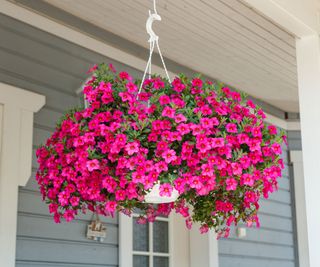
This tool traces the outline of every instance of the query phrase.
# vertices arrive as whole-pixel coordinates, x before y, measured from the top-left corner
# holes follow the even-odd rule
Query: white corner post
[[[303,161],[304,177],[305,195],[307,224],[309,255],[310,267],[316,267],[320,266],[320,211],[319,207],[320,169],[320,159],[319,155],[320,147],[320,62],[320,49],[319,34],[299,38],[296,42],[299,89],[299,99],[301,123]]]
[[[211,230],[205,234],[201,234],[199,230],[199,225],[196,223],[190,231],[190,267],[219,267],[218,247],[218,243],[217,236],[213,230]]]
[[[16,238],[17,218],[18,192],[18,186],[24,186],[31,175],[32,151],[33,121],[33,114],[39,110],[45,103],[45,97],[28,91],[5,84],[0,82],[0,258],[1,266],[6,267],[15,267]]]
[[[293,172],[294,194],[295,199],[296,219],[297,237],[299,257],[299,266],[306,267],[310,266],[309,261],[308,236],[308,232],[306,210],[305,187],[303,167],[302,151],[290,151],[290,160],[293,166]]]

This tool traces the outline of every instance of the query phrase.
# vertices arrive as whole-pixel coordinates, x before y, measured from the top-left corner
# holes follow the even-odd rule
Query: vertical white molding
[[[296,216],[297,234],[298,246],[299,262],[299,266],[304,267],[310,267],[309,260],[308,237],[307,224],[306,211],[305,192],[305,188],[303,168],[302,151],[290,151],[290,159],[293,165],[294,179],[294,192],[295,200]]]
[[[0,145],[1,149],[0,154],[0,258],[1,266],[8,267],[15,267],[16,238],[17,218],[18,190],[18,185],[25,185],[31,173],[33,118],[33,112],[37,111],[44,105],[45,101],[44,97],[6,84],[0,83],[0,106],[1,104]]]
[[[318,35],[313,35],[300,38],[296,40],[297,60],[300,110],[301,122],[302,146],[305,190],[306,212],[308,237],[309,257],[311,267],[320,267],[320,255],[319,251],[320,237],[320,223],[319,198],[320,178],[319,180],[320,162],[319,154],[320,148],[320,143],[319,139],[320,133],[320,107],[319,103],[320,99],[320,44]]]
[[[213,231],[209,231],[209,232],[205,234],[201,234],[199,230],[199,225],[195,224],[190,231],[190,267],[219,267],[218,250],[218,241],[216,235]]]
[[[132,217],[129,217],[121,213],[119,213],[119,263],[119,267],[132,267],[133,265],[133,258],[132,254],[133,248],[133,230],[132,221],[133,223]]]
[[[179,214],[173,213],[170,217],[170,258],[171,262],[170,267],[190,267],[189,256],[189,252],[190,234],[186,227],[185,223],[185,219]]]

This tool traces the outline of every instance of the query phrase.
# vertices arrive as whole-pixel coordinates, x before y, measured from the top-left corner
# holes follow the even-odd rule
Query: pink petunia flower
[[[105,210],[110,213],[112,214],[116,211],[117,203],[116,201],[108,201],[105,206]]]
[[[166,150],[162,153],[162,156],[166,163],[169,163],[177,159],[176,154],[176,152],[174,150],[168,149]]]
[[[225,180],[226,184],[226,190],[229,191],[233,191],[237,189],[237,186],[238,182],[233,178],[229,178]]]
[[[227,122],[226,127],[227,132],[232,133],[236,133],[238,132],[237,127],[237,125],[233,123],[228,123]]]
[[[174,109],[167,106],[163,109],[162,114],[162,116],[172,118],[176,117],[175,116],[175,111]]]
[[[173,189],[171,185],[168,183],[163,183],[165,184],[161,184],[160,187],[160,193],[159,191],[160,196],[166,196],[170,197],[172,193]]]
[[[133,155],[133,154],[138,152],[139,150],[139,143],[135,141],[133,142],[128,143],[125,147],[125,149],[129,155]]]
[[[223,147],[224,145],[224,138],[212,138],[212,144],[211,144],[213,148],[219,147]]]
[[[169,96],[165,95],[163,95],[159,97],[159,101],[160,105],[165,105],[170,103],[170,99]]]
[[[96,159],[92,159],[94,160],[91,160],[86,163],[87,169],[91,172],[95,170],[101,169],[100,168],[99,161]]]
[[[243,185],[247,185],[252,187],[254,185],[255,181],[255,180],[251,174],[245,173],[247,174],[243,174],[241,177],[241,184]]]

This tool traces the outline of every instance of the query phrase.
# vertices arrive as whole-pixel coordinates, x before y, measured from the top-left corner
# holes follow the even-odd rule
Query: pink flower
[[[256,137],[260,137],[261,139],[262,135],[261,131],[259,127],[255,127],[253,128],[252,128],[251,132],[252,136]]]
[[[132,175],[132,181],[135,183],[143,183],[145,180],[145,176],[141,173],[137,172],[133,172]]]
[[[69,222],[73,220],[74,218],[74,211],[72,210],[66,210],[63,216],[67,222]]]
[[[115,141],[120,144],[123,145],[126,143],[127,138],[125,134],[119,134],[116,136],[116,140]]]
[[[175,78],[172,82],[173,90],[175,90],[175,91],[180,93],[181,92],[185,89],[185,86],[180,79],[181,78]]]
[[[138,88],[134,83],[130,82],[126,84],[126,87],[129,93],[133,93],[137,91]]]
[[[108,201],[105,206],[105,210],[110,213],[112,214],[116,211],[117,203],[118,202],[112,201]]]
[[[177,191],[181,194],[184,192],[186,183],[184,179],[180,178],[176,178],[178,179],[174,180],[174,186]]]
[[[126,199],[126,194],[125,190],[117,190],[115,194],[115,197],[116,201],[122,201]]]
[[[187,120],[185,116],[181,114],[177,114],[175,117],[175,122],[177,123],[186,122]]]
[[[226,184],[226,190],[229,191],[233,191],[237,189],[237,184],[238,184],[236,180],[233,178],[229,178],[225,180]]]
[[[247,173],[245,175],[244,173],[241,177],[241,184],[243,185],[247,185],[252,187],[253,186],[255,181],[252,175]]]
[[[237,127],[237,125],[233,123],[228,123],[226,126],[226,128],[227,132],[232,133],[236,133],[238,132]]]
[[[100,169],[99,161],[96,159],[92,159],[94,160],[87,161],[86,165],[88,170],[91,172],[95,170]]]
[[[209,227],[206,225],[202,225],[200,228],[200,233],[203,234],[208,232],[209,231]]]
[[[224,138],[212,138],[212,144],[211,144],[213,148],[219,147],[223,147],[224,145]]]
[[[257,201],[257,197],[256,193],[251,191],[247,191],[246,193],[245,191],[245,199],[244,197],[245,202],[252,203],[256,202]]]
[[[192,81],[192,84],[193,86],[201,88],[203,84],[202,80],[198,78],[194,78]]]
[[[58,200],[61,206],[67,206],[69,203],[69,199],[70,195],[65,191],[61,191],[63,192],[59,193],[58,198]]]
[[[187,229],[191,230],[189,229],[191,229],[193,224],[192,225],[192,220],[189,216],[189,218],[187,218],[185,222],[186,224]]]
[[[165,161],[161,161],[155,164],[155,168],[158,173],[162,173],[160,172],[166,171],[168,170],[168,166],[166,162]]]
[[[60,219],[61,217],[59,213],[57,211],[54,215],[54,222],[57,223],[61,223]]]
[[[54,203],[50,203],[49,206],[49,212],[52,213],[56,213],[58,210],[58,206],[59,208],[58,204]]]
[[[177,130],[183,135],[188,134],[190,132],[190,128],[188,124],[182,123],[177,126]]]
[[[273,152],[277,155],[281,155],[282,154],[282,150],[281,146],[277,143],[275,143],[271,145],[271,148]]]
[[[80,205],[79,204],[80,199],[81,198],[77,197],[74,196],[70,198],[70,202],[73,207]]]
[[[203,164],[202,166],[201,164],[202,174],[202,175],[211,176],[213,176],[214,172],[214,170],[212,166],[213,165],[207,164]]]
[[[175,111],[174,109],[167,106],[163,109],[162,114],[162,116],[172,118],[176,117],[175,116]]]
[[[165,184],[161,184],[160,187],[160,193],[159,191],[160,196],[166,196],[170,197],[172,193],[173,189],[171,185],[168,183],[163,183]]]
[[[174,150],[168,149],[162,153],[162,156],[166,163],[169,163],[177,159],[176,154],[176,152]]]
[[[213,127],[213,123],[212,119],[206,118],[201,118],[200,121],[201,126],[206,129],[209,129]]]
[[[128,143],[125,147],[125,149],[129,155],[133,155],[133,154],[138,152],[139,150],[139,143],[135,141],[133,142]]]
[[[159,101],[160,105],[170,104],[168,103],[170,103],[170,99],[167,95],[163,95],[159,97]]]
[[[232,171],[234,175],[241,175],[242,173],[242,169],[240,165],[241,164],[239,164],[235,162],[233,163],[231,163]]]
[[[161,141],[157,143],[157,150],[159,151],[163,151],[167,149],[168,149],[168,143],[164,141]]]
[[[131,80],[129,74],[126,72],[120,72],[119,75],[120,79],[127,80]]]
[[[209,143],[206,141],[200,141],[202,142],[197,142],[196,147],[201,153],[203,153],[207,152],[211,148]]]
[[[268,128],[270,134],[272,135],[276,135],[277,133],[277,128],[273,125],[269,125]]]
[[[190,180],[189,179],[189,184],[191,188],[198,189],[200,189],[202,186],[202,184],[200,180],[199,176],[192,176]]]
[[[238,134],[237,137],[239,143],[242,144],[247,143],[249,142],[249,138],[247,134],[241,133],[242,134]]]

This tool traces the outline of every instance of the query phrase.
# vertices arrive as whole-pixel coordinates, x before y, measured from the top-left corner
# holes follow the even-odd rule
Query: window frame
[[[119,214],[119,267],[133,267],[133,255],[149,256],[149,267],[154,267],[153,263],[154,257],[167,257],[169,261],[169,267],[173,267],[173,223],[173,218],[172,214],[168,217],[157,217],[155,221],[163,221],[168,222],[168,253],[158,252],[153,252],[153,227],[154,227],[153,223],[148,224],[149,247],[149,251],[133,251],[133,218],[137,218],[138,214],[133,213],[131,217],[127,216],[123,214]]]

